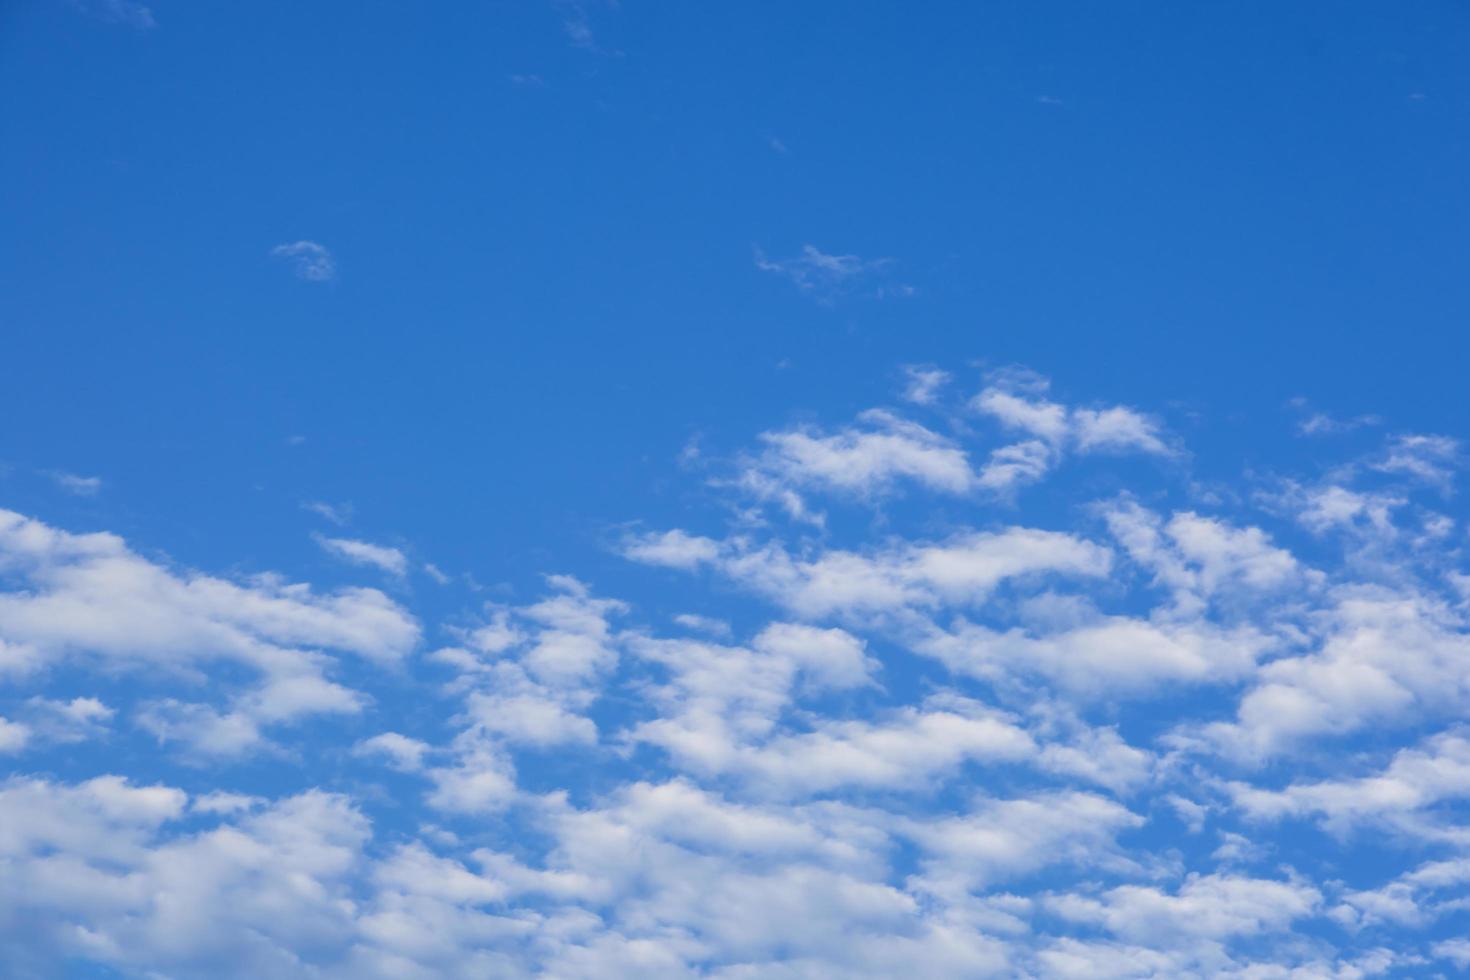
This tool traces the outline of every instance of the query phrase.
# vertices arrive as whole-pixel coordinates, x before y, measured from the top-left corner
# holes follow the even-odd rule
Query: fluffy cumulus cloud
[[[979,378],[928,366],[904,369],[894,403],[838,420],[771,421],[745,445],[687,466],[691,505],[676,512],[606,515],[607,560],[587,570],[529,569],[517,585],[485,590],[464,574],[416,596],[403,549],[318,534],[326,585],[224,562],[198,571],[114,534],[0,510],[0,972],[7,976],[246,977],[1159,977],[1340,978],[1456,975],[1470,957],[1470,587],[1456,439],[1356,427],[1338,433],[1343,455],[1311,471],[1195,476],[1208,446],[1185,446],[1162,413],[1056,395],[1043,377],[1013,368]],[[859,258],[811,252],[761,266],[816,294],[846,288],[877,271]]]

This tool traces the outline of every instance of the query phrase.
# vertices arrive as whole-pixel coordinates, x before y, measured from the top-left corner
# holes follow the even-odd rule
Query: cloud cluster
[[[0,785],[0,973],[44,977],[83,963],[138,977],[1242,977],[1436,976],[1464,968],[1470,913],[1470,589],[1464,517],[1454,512],[1459,444],[1444,437],[1392,435],[1378,448],[1311,473],[1242,475],[1230,492],[1201,493],[1185,449],[1158,418],[1131,407],[1062,403],[1034,374],[992,373],[972,397],[952,396],[953,376],[929,367],[906,375],[902,408],[876,408],[843,425],[771,428],[700,492],[717,496],[708,518],[616,525],[622,577],[545,576],[531,593],[487,593],[445,578],[453,612],[410,612],[405,551],[346,537],[315,537],[347,581],[389,573],[400,592],[193,571],[141,554],[110,533],[77,533],[0,511],[0,751],[12,773]],[[1053,501],[1031,510],[1021,489],[1046,478]],[[1061,464],[1111,469],[1106,492]],[[1167,468],[1122,464],[1123,455],[1169,460]]]

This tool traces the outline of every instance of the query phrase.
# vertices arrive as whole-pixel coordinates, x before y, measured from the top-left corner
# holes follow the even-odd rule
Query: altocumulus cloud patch
[[[1447,975],[1464,965],[1470,863],[1470,596],[1456,439],[1440,433],[1366,432],[1335,460],[1306,473],[1244,474],[1202,490],[1192,447],[1151,407],[1066,400],[1031,372],[1000,372],[974,386],[934,366],[909,372],[905,392],[846,421],[772,426],[688,478],[712,506],[677,527],[605,514],[622,571],[594,578],[548,567],[541,594],[511,603],[464,593],[464,612],[446,620],[418,607],[402,551],[348,538],[317,538],[365,580],[345,588],[181,566],[117,535],[0,511],[0,754],[0,964],[8,976],[49,976],[86,964],[140,977],[881,977],[1334,977]],[[284,253],[309,279],[325,258],[297,243]],[[674,615],[631,600],[653,585]],[[262,766],[287,790],[260,793]]]

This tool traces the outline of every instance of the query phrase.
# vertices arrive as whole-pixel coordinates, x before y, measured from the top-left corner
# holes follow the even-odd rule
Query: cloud
[[[1462,466],[1458,441],[1446,436],[1410,434],[1391,439],[1386,453],[1382,459],[1373,464],[1374,468],[1385,473],[1400,475],[1446,490],[1452,485],[1455,474]]]
[[[419,624],[378,590],[348,589],[323,595],[265,574],[242,584],[188,571],[176,571],[134,555],[120,538],[106,533],[73,535],[12,512],[0,511],[0,573],[12,588],[0,591],[0,673],[27,679],[64,667],[178,681],[229,664],[244,675],[217,689],[225,703],[213,705],[186,703],[167,696],[144,710],[139,720],[160,738],[193,740],[201,750],[235,752],[263,743],[259,728],[315,712],[357,710],[362,698],[326,677],[338,664],[332,650],[383,664],[400,659],[418,642]]]
[[[826,302],[851,292],[861,284],[879,280],[878,284],[872,287],[871,295],[877,298],[913,295],[914,288],[905,284],[886,282],[887,274],[895,262],[888,258],[866,259],[850,254],[828,254],[807,243],[796,256],[785,259],[771,259],[759,246],[754,249],[755,268],[788,280],[800,290]]]
[[[123,25],[142,31],[154,29],[158,25],[150,8],[133,0],[73,0],[76,7],[105,22]]]
[[[218,574],[181,567],[109,533],[81,533],[0,511],[0,749],[13,764],[0,793],[0,975],[43,976],[79,969],[186,977],[963,977],[1348,977],[1451,969],[1470,885],[1469,590],[1462,505],[1447,492],[1459,445],[1394,438],[1377,451],[1303,473],[1192,476],[1196,458],[1143,408],[1061,400],[1031,371],[993,371],[972,403],[940,397],[941,368],[910,374],[923,422],[886,407],[838,423],[758,426],[728,469],[706,454],[674,522],[650,513],[607,516],[618,555],[679,574],[647,575],[602,554],[588,578],[528,573],[491,592],[462,574],[429,591],[325,588],[276,574]],[[402,551],[345,537],[317,537],[328,553],[401,576],[410,569]],[[1120,466],[1098,481],[1063,464],[1126,453],[1170,461],[1169,468]],[[1023,500],[1016,488],[1047,476],[1052,484]]]
[[[1001,582],[1021,576],[1060,575],[1103,576],[1109,569],[1112,555],[1106,548],[1067,534],[1017,527],[995,532],[967,532],[939,542],[898,542],[863,553],[831,550],[806,558],[794,556],[778,543],[757,545],[741,537],[720,543],[701,537],[701,553],[717,555],[694,563],[685,562],[687,551],[677,551],[675,567],[692,568],[707,563],[738,583],[806,618],[820,618],[836,614],[881,613],[909,606],[964,605],[983,601]],[[631,560],[669,565],[671,559],[645,542],[662,542],[663,536],[655,533],[628,541],[622,553]]]
[[[96,495],[101,489],[103,482],[100,477],[84,477],[69,473],[58,471],[52,471],[49,475],[59,488],[66,492],[76,496],[90,497]]]
[[[385,732],[362,741],[354,747],[354,752],[360,755],[383,758],[393,767],[406,771],[416,771],[422,768],[424,757],[431,749],[427,743],[393,732]]]
[[[296,277],[311,282],[327,282],[336,278],[336,264],[331,252],[324,246],[312,241],[301,240],[275,246],[270,253],[274,257],[289,260]]]
[[[314,534],[314,538],[322,548],[335,556],[351,563],[376,568],[400,578],[406,574],[408,566],[407,556],[399,549],[346,538],[332,538]]]
[[[1073,895],[1056,896],[1047,901],[1052,910],[1072,921],[1095,924],[1126,940],[1149,945],[1187,946],[1201,942],[1288,929],[1295,920],[1313,914],[1323,899],[1318,889],[1300,883],[1214,874],[1189,876],[1172,895],[1150,886],[1126,885],[1112,889],[1095,898]]]
[[[584,4],[570,0],[555,0],[554,5],[560,16],[562,27],[569,41],[576,47],[595,52],[598,47],[592,28],[590,18]]]
[[[748,465],[740,483],[758,494],[783,491],[790,487],[822,489],[867,496],[884,493],[899,481],[912,481],[941,492],[963,495],[973,489],[974,479],[966,453],[947,438],[882,410],[871,410],[858,417],[864,428],[849,427],[830,435],[811,429],[764,433],[761,437],[767,449]]]
[[[334,505],[319,501],[306,501],[301,504],[303,509],[315,514],[332,523],[341,526],[350,522],[353,509],[350,504]]]
[[[906,383],[902,397],[913,404],[930,405],[937,401],[938,391],[952,380],[950,373],[937,368],[909,365],[904,368]]]
[[[985,497],[1013,501],[1020,487],[1040,481],[1070,455],[1105,456],[1140,454],[1176,459],[1181,456],[1157,421],[1129,407],[1073,408],[1040,397],[1049,384],[1042,376],[1018,370],[991,373],[991,383],[969,403],[970,410],[995,419],[1006,433],[1020,432],[1031,437],[984,450],[968,446],[970,422],[961,416],[947,419],[954,435],[944,434],[890,409],[876,408],[861,412],[852,423],[831,429],[809,424],[760,433],[761,452],[737,455],[733,477],[714,479],[715,487],[735,487],[762,504],[773,504],[792,519],[821,526],[826,516],[812,504],[815,497],[823,496],[875,505],[909,488],[958,497]],[[909,367],[905,401],[934,406],[939,387],[951,380],[949,374],[938,369]]]
[[[1242,783],[1230,783],[1229,790],[1234,803],[1256,819],[1278,819],[1295,816],[1317,816],[1340,830],[1359,823],[1412,814],[1444,800],[1470,796],[1470,741],[1462,734],[1443,733],[1430,738],[1423,747],[1399,751],[1380,775],[1353,779],[1294,784],[1278,791],[1264,790]]]
[[[942,895],[953,895],[1014,880],[1052,864],[1070,864],[1093,868],[1120,860],[1114,839],[1122,831],[1142,825],[1143,819],[1116,802],[1094,794],[1072,791],[1024,798],[977,800],[973,807],[961,815],[911,826],[909,831],[922,853],[922,889]]]
[[[104,736],[116,714],[115,710],[94,697],[74,697],[69,700],[60,700],[34,696],[25,701],[24,710],[28,731],[47,742],[58,743],[74,743]]]
[[[1288,404],[1297,411],[1302,413],[1296,424],[1296,431],[1303,436],[1320,436],[1341,435],[1358,429],[1382,424],[1382,419],[1375,415],[1368,414],[1347,418],[1334,417],[1328,413],[1311,409],[1306,399],[1298,397],[1290,400]]]
[[[980,471],[979,480],[989,489],[1003,493],[1039,480],[1070,452],[1081,454],[1139,454],[1173,457],[1178,453],[1166,440],[1161,426],[1153,419],[1129,407],[1075,408],[1051,401],[1041,395],[1049,385],[1045,379],[1030,373],[993,372],[991,383],[970,401],[970,410],[994,419],[1006,430],[1030,437],[993,451],[989,461]]]
[[[630,537],[623,545],[623,554],[632,560],[649,564],[688,570],[714,560],[719,554],[719,546],[709,539],[689,534],[681,530],[675,529],[661,533]]]
[[[1238,757],[1261,759],[1277,755],[1312,737],[1348,735],[1370,725],[1394,725],[1463,713],[1470,704],[1465,665],[1470,654],[1470,642],[1459,614],[1429,596],[1366,587],[1342,589],[1316,617],[1320,641],[1301,655],[1278,658],[1260,669],[1254,683],[1239,701],[1235,721],[1207,726],[1206,734]]]
[[[22,723],[0,718],[0,754],[6,754],[18,752],[30,742],[32,733],[29,727]]]

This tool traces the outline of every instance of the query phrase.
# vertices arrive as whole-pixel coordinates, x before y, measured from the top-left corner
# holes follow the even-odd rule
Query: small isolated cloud
[[[807,243],[796,256],[785,259],[770,258],[758,245],[754,250],[754,262],[757,269],[788,279],[799,289],[826,301],[855,290],[859,285],[883,277],[894,262],[888,258],[867,259],[851,254],[828,254]],[[914,289],[906,284],[880,283],[871,290],[875,298],[912,295]]]
[[[303,509],[315,514],[330,522],[339,526],[344,525],[350,521],[353,508],[351,504],[333,505],[319,501],[306,501],[301,504]]]
[[[625,544],[623,551],[626,556],[636,561],[673,568],[691,569],[716,558],[719,550],[717,544],[709,539],[697,536],[676,529],[660,534],[631,537]]]
[[[271,250],[271,255],[275,257],[290,260],[295,275],[301,279],[313,282],[325,282],[333,280],[336,274],[335,261],[331,253],[324,245],[308,240],[302,240],[278,245]]]
[[[103,481],[98,477],[85,477],[61,471],[54,471],[48,474],[58,487],[68,493],[78,496],[95,496],[101,488]]]
[[[314,539],[322,548],[335,556],[354,564],[375,567],[395,576],[403,576],[407,570],[407,558],[403,552],[395,548],[377,545],[358,540],[342,538],[331,538],[314,534]]]
[[[913,404],[929,405],[934,403],[939,390],[951,380],[951,373],[937,368],[911,365],[905,367],[906,382],[902,397]]]
[[[605,50],[598,41],[594,31],[588,4],[574,0],[552,0],[552,5],[560,18],[563,31],[573,46],[594,54],[604,54],[617,55],[621,52]],[[616,7],[616,0],[611,0],[607,5],[610,9]]]
[[[84,12],[105,22],[127,26],[139,30],[149,30],[158,26],[150,8],[133,0],[74,0],[74,5]]]
[[[1322,436],[1344,434],[1363,427],[1377,426],[1383,421],[1378,415],[1366,414],[1345,418],[1335,417],[1325,412],[1312,409],[1307,400],[1302,397],[1295,397],[1288,402],[1288,406],[1302,414],[1295,427],[1299,435],[1308,436]]]

